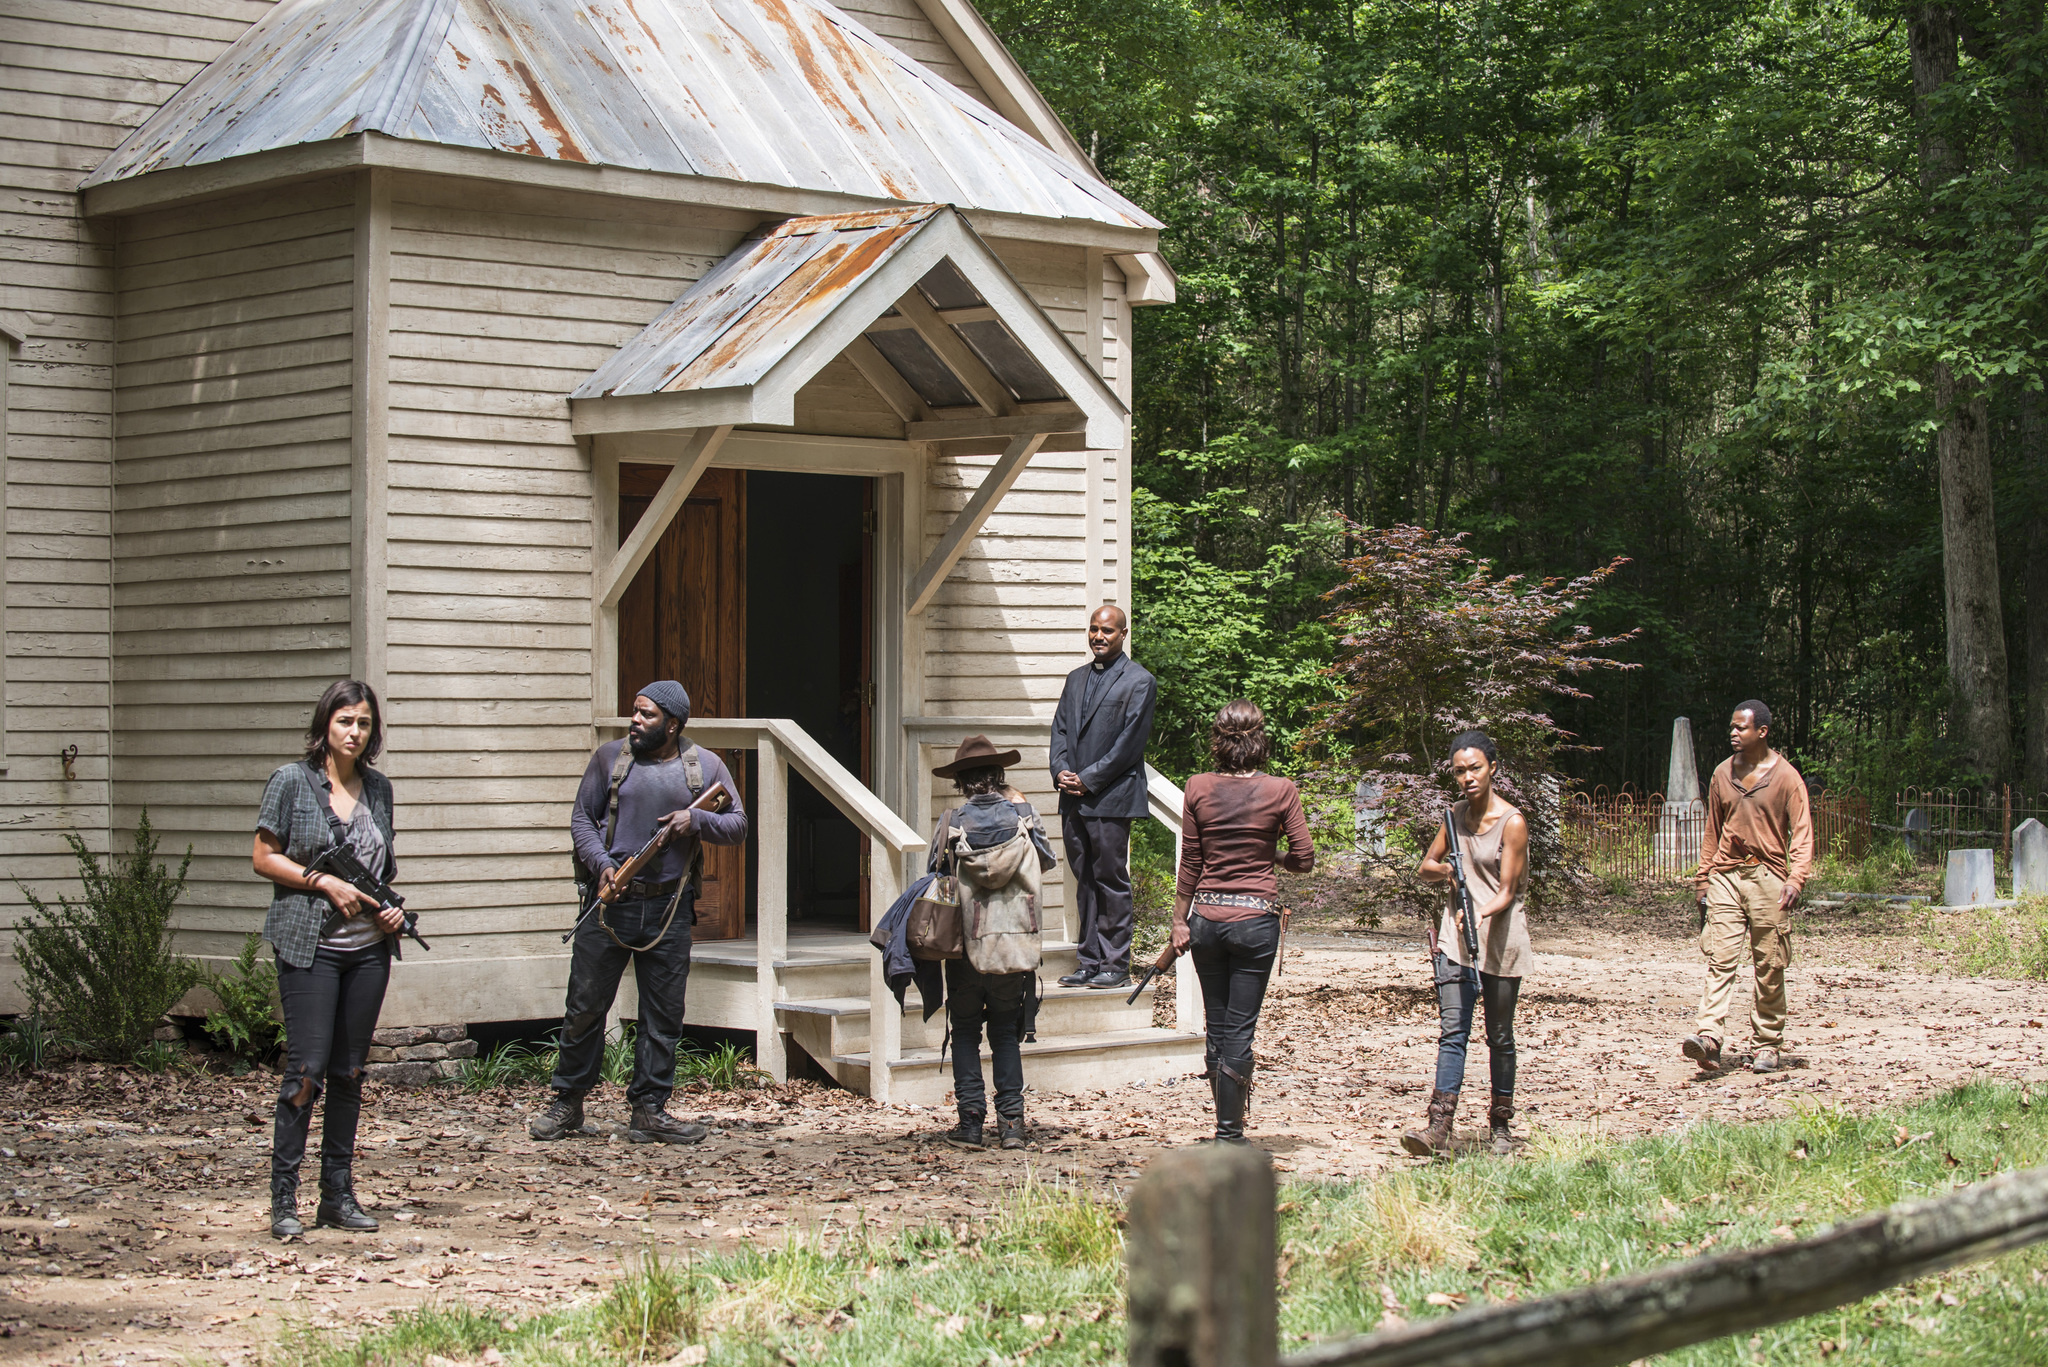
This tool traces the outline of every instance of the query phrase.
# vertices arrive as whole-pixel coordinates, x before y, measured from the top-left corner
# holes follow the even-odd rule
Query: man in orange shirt
[[[1789,913],[1811,871],[1814,835],[1805,781],[1790,762],[1768,746],[1771,709],[1754,698],[1737,705],[1730,722],[1731,757],[1716,769],[1708,789],[1706,824],[1696,885],[1703,918],[1701,945],[1708,967],[1695,1034],[1686,1037],[1681,1052],[1707,1070],[1720,1067],[1725,1024],[1746,939],[1754,967],[1755,987],[1752,1022],[1756,1047],[1750,1067],[1759,1074],[1779,1069],[1787,1009],[1785,974],[1790,955]]]

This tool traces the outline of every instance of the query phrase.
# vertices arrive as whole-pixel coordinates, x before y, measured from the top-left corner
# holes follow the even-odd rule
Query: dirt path
[[[1036,1144],[1023,1154],[961,1154],[936,1141],[949,1114],[885,1107],[806,1083],[751,1094],[682,1094],[674,1108],[714,1127],[707,1144],[682,1150],[627,1145],[612,1135],[538,1145],[524,1131],[541,1094],[379,1091],[366,1106],[357,1186],[385,1225],[372,1237],[323,1232],[283,1247],[266,1237],[270,1080],[141,1076],[77,1066],[61,1074],[0,1080],[0,1248],[5,1254],[0,1360],[111,1363],[247,1358],[291,1321],[346,1327],[440,1294],[514,1315],[603,1286],[621,1254],[649,1239],[700,1249],[928,1220],[970,1221],[1029,1171],[1121,1190],[1156,1150],[1203,1134],[1208,1094],[1200,1081],[1029,1099]],[[1974,1077],[2048,1078],[2048,985],[1933,976],[1920,930],[1873,914],[1806,918],[1791,974],[1790,1068],[1769,1077],[1734,1071],[1703,1079],[1676,1053],[1698,990],[1699,966],[1683,907],[1676,902],[1558,917],[1538,930],[1538,967],[1521,998],[1521,1131],[1594,1126],[1613,1137],[1668,1131],[1707,1117],[1736,1121],[1783,1114],[1796,1103],[1862,1108],[1910,1099]],[[1253,1134],[1285,1171],[1347,1178],[1407,1163],[1395,1141],[1419,1117],[1434,1063],[1435,1006],[1414,944],[1400,935],[1299,926],[1261,1028]],[[623,1119],[622,1099],[610,1089],[591,1098],[592,1120]],[[1474,1051],[1468,1094],[1485,1095],[1485,1053]]]

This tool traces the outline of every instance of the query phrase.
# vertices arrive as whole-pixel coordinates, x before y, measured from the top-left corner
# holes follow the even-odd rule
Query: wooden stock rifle
[[[562,937],[565,944],[571,939],[582,922],[596,907],[613,905],[624,891],[669,843],[668,829],[665,822],[644,845],[617,867],[608,886],[601,877],[592,884],[592,892],[569,931]],[[713,781],[686,810],[695,811],[719,811],[730,804],[730,795],[723,781]]]
[[[1453,809],[1447,808],[1444,815],[1444,827],[1446,834],[1446,861],[1452,870],[1454,886],[1454,913],[1460,924],[1469,962],[1469,970],[1476,985],[1478,980],[1480,956],[1477,932],[1476,910],[1469,889]]]

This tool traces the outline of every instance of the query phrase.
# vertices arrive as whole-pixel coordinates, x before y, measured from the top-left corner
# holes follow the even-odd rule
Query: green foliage
[[[77,903],[62,894],[53,908],[17,879],[33,913],[19,924],[15,948],[23,987],[36,1014],[96,1058],[125,1063],[148,1045],[166,1012],[204,976],[197,964],[172,950],[169,922],[193,855],[189,847],[175,876],[154,860],[158,842],[145,810],[140,816],[131,852],[104,866],[75,834],[64,835],[77,863],[82,892]]]
[[[1034,1167],[1004,1193],[986,1241],[991,1254],[1031,1254],[1045,1259],[1056,1266],[1114,1271],[1124,1258],[1124,1240],[1120,1210],[1106,1200],[1074,1183],[1057,1178],[1048,1182]]]
[[[1987,908],[1976,911],[1963,929],[1960,941],[1956,942],[1957,966],[1967,975],[1979,977],[2014,978],[2048,981],[2048,898],[2030,896],[2011,909]]]
[[[724,1041],[707,1051],[687,1046],[678,1048],[676,1074],[679,1086],[701,1081],[713,1091],[743,1090],[772,1084],[770,1074],[752,1066],[746,1051],[732,1041]]]
[[[261,934],[251,932],[231,966],[232,973],[209,974],[208,986],[221,1005],[205,1017],[204,1028],[216,1046],[246,1059],[259,1061],[269,1056],[283,1041],[284,1031],[277,1004],[277,974],[274,965],[259,960],[263,942]]]
[[[134,1066],[149,1074],[160,1074],[176,1069],[189,1069],[192,1065],[183,1041],[154,1040],[136,1051],[132,1060]]]
[[[537,1047],[516,1041],[502,1043],[466,1062],[457,1079],[464,1089],[474,1093],[495,1088],[545,1084],[552,1078],[559,1051],[551,1047]]]
[[[647,1249],[628,1259],[624,1270],[599,1305],[595,1316],[603,1334],[620,1354],[638,1362],[650,1357],[665,1358],[670,1347],[697,1337],[701,1329],[695,1286],[685,1262],[664,1258],[657,1250]]]
[[[466,1062],[457,1080],[466,1091],[481,1092],[495,1088],[545,1085],[551,1080],[558,1062],[558,1049],[552,1044],[538,1046],[506,1041]],[[709,1050],[701,1050],[686,1042],[676,1052],[676,1079],[679,1087],[701,1082],[714,1091],[746,1090],[770,1084],[770,1075],[752,1066],[745,1049],[728,1040]],[[632,1022],[625,1022],[605,1040],[600,1079],[618,1087],[630,1082],[633,1063],[634,1032]]]
[[[38,1013],[13,1018],[6,1033],[0,1035],[0,1068],[10,1073],[42,1070],[59,1055],[77,1048],[76,1043],[60,1036],[47,1025]]]

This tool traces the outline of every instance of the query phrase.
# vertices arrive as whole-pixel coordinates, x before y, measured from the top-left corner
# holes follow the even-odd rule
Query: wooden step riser
[[[1026,1086],[1042,1091],[1081,1091],[1100,1088],[1111,1078],[1117,1085],[1182,1077],[1203,1070],[1203,1048],[1199,1042],[1160,1041],[1072,1051],[1041,1057],[1026,1056],[1024,1063]],[[950,1057],[945,1065],[922,1061],[897,1065],[892,1076],[892,1102],[936,1107],[946,1105],[953,1086]],[[869,1090],[869,1068],[862,1062],[836,1060],[829,1068],[845,1087],[866,1094]],[[993,1091],[985,1055],[982,1073]]]
[[[1041,1039],[1143,1028],[1152,1023],[1152,994],[1148,992],[1136,1004],[1125,1005],[1125,992],[1104,992],[1081,996],[1050,996],[1041,1003],[1036,1032]],[[793,1022],[799,1017],[830,1021],[829,1046],[832,1055],[866,1052],[870,1044],[869,1014],[863,1012],[821,1017],[797,1011],[779,1012],[785,1029],[795,1029]],[[903,1049],[938,1048],[946,1028],[943,1011],[925,1022],[914,997],[902,1019],[901,1038]]]

